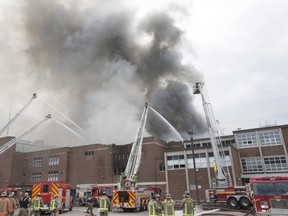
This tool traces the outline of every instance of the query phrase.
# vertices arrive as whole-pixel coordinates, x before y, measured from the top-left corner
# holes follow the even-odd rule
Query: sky
[[[0,104],[0,128],[28,102],[35,92],[38,96],[9,128],[8,136],[19,136],[50,113],[53,117],[24,138],[28,140],[43,140],[50,146],[74,146],[93,143],[124,144],[132,142],[135,137],[145,102],[149,102],[153,108],[168,120],[184,139],[187,138],[187,131],[192,129],[197,137],[205,134],[206,129],[203,109],[199,95],[192,95],[193,84],[198,81],[204,81],[221,135],[231,135],[233,130],[259,127],[267,123],[288,124],[286,112],[288,94],[286,81],[288,77],[287,69],[288,23],[286,12],[288,8],[288,2],[284,0],[207,0],[153,1],[119,0],[117,5],[114,1],[42,1],[28,0],[24,2],[0,0],[0,26],[2,30],[0,37],[0,81],[1,85]],[[153,112],[149,112],[145,135],[158,136],[168,141],[177,140],[179,136]]]

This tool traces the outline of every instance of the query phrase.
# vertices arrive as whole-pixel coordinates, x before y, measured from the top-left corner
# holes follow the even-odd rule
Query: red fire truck
[[[73,207],[72,204],[72,198],[70,193],[71,191],[71,185],[65,182],[59,181],[42,181],[44,182],[39,182],[34,184],[33,186],[32,193],[32,201],[35,199],[37,194],[41,194],[42,200],[43,198],[44,205],[45,206],[41,207],[41,212],[49,212],[49,208],[48,206],[51,200],[51,198],[53,194],[57,195],[58,199],[58,208],[60,212],[64,212],[62,211],[67,210],[71,211]]]
[[[288,177],[260,177],[256,178],[250,178],[250,192],[253,202],[256,214],[261,216],[276,215],[288,215]]]
[[[249,194],[248,186],[235,186],[231,187],[223,188],[218,188],[210,189],[206,190],[206,201],[209,202],[214,202],[225,203],[234,208],[236,208],[239,206],[242,208],[246,209],[250,207],[252,205]]]
[[[157,187],[148,187],[144,188],[139,188],[136,190],[124,190],[126,189],[114,191],[113,196],[113,207],[116,208],[122,208],[125,212],[136,211],[134,210],[143,211],[147,210],[147,206],[150,199],[153,194],[157,194],[161,195],[161,190]]]
[[[99,207],[99,200],[100,198],[103,194],[103,192],[106,192],[106,194],[110,200],[111,201],[112,199],[114,187],[102,186],[95,186],[93,187],[92,188],[92,201],[94,205],[94,207]]]

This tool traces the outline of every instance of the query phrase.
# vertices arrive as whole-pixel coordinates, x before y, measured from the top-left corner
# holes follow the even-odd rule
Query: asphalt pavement
[[[196,213],[195,216],[199,215],[203,215],[207,216],[209,215],[213,216],[218,215],[227,216],[232,215],[239,216],[243,216],[246,214],[244,213],[232,211],[220,211],[216,209],[213,210],[205,211],[204,211],[200,213]],[[127,213],[120,209],[121,210],[114,210],[107,215],[112,216],[148,216],[148,212],[147,211],[139,212],[131,212]],[[66,211],[59,215],[60,216],[85,216],[85,215],[84,211],[88,208],[84,207],[74,207],[72,211]],[[175,212],[175,216],[182,216],[182,211],[178,210]],[[94,208],[93,213],[94,211],[94,215],[99,216],[99,210],[96,208]],[[19,215],[18,214],[18,212],[16,210],[15,216]],[[50,214],[45,214],[48,215]]]

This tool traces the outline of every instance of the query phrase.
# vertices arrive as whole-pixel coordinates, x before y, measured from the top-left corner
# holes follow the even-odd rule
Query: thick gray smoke
[[[112,4],[97,2],[91,7],[87,8],[74,4],[62,4],[55,0],[27,0],[22,10],[24,23],[26,48],[25,53],[29,67],[29,73],[33,81],[32,85],[36,88],[46,92],[50,98],[54,97],[54,102],[61,110],[89,133],[93,142],[128,142],[132,141],[136,133],[139,121],[145,102],[151,103],[152,107],[162,115],[181,133],[186,134],[187,130],[192,129],[199,133],[203,132],[205,124],[193,106],[192,85],[201,78],[191,65],[184,65],[180,45],[182,41],[183,33],[176,25],[174,19],[168,13],[160,12],[151,12],[139,19],[137,12],[130,8],[120,5],[116,7]],[[168,132],[167,127],[151,114],[148,120],[148,133],[160,137],[167,136]]]

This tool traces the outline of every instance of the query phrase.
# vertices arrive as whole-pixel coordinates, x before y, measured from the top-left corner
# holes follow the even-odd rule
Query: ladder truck
[[[138,172],[140,165],[142,152],[142,148],[143,136],[146,123],[147,116],[150,104],[146,103],[144,109],[137,132],[135,140],[132,145],[129,157],[125,170],[125,172],[120,175],[118,185],[118,189],[113,193],[112,202],[112,208],[120,208],[127,212],[138,210],[147,210],[147,206],[149,201],[151,197],[154,193],[160,193],[160,188],[154,187],[138,188],[137,183],[137,178]]]
[[[51,118],[51,115],[49,114],[45,116],[45,118],[36,124],[31,128],[27,131],[18,137],[16,138],[14,138],[10,140],[0,147],[0,155],[2,154],[11,147],[15,144],[21,139],[25,136],[30,133],[34,130],[41,124]]]
[[[32,97],[23,107],[18,113],[16,113],[14,117],[2,128],[0,132],[0,137],[8,128],[18,117],[28,106],[33,100],[37,98],[37,94],[35,92],[32,96]]]
[[[202,102],[207,123],[209,136],[211,141],[212,150],[214,155],[216,182],[213,182],[213,188],[206,190],[206,198],[208,202],[215,202],[226,203],[230,206],[234,208],[239,206],[243,208],[248,208],[251,206],[251,202],[248,190],[248,188],[244,186],[233,186],[233,184],[230,173],[229,168],[225,159],[225,154],[223,150],[219,151],[219,147],[222,147],[222,144],[213,111],[212,106],[209,100],[207,91],[204,82],[197,82],[193,88],[193,94],[201,94]]]

